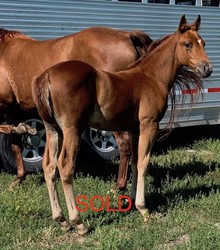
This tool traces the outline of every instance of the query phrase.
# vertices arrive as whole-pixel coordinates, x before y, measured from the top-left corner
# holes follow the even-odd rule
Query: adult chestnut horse
[[[99,129],[118,131],[128,130],[131,137],[132,159],[132,169],[133,173],[131,197],[135,202],[136,207],[143,216],[146,221],[149,215],[145,205],[145,178],[149,165],[150,155],[158,130],[158,126],[167,108],[167,102],[170,91],[181,68],[186,65],[202,77],[209,77],[212,72],[211,64],[204,49],[205,42],[198,32],[200,25],[200,16],[191,24],[187,23],[185,16],[182,16],[177,31],[154,43],[149,47],[149,52],[134,65],[127,70],[114,73],[99,70],[86,63],[78,61],[69,61],[58,64],[47,70],[33,82],[32,87],[35,102],[46,128],[46,146],[43,161],[43,167],[51,204],[53,219],[59,222],[62,228],[68,230],[73,223],[77,227],[79,234],[84,235],[88,230],[81,220],[74,197],[72,185],[74,166],[79,148],[81,135],[85,127],[89,125]],[[61,179],[69,216],[70,224],[65,218],[60,206],[56,190],[55,177],[57,165]],[[202,87],[198,85],[198,90]]]
[[[35,77],[51,66],[62,61],[71,60],[81,60],[103,70],[113,71],[117,71],[128,68],[126,67],[135,61],[142,55],[146,53],[147,48],[152,41],[145,33],[138,31],[133,31],[129,32],[102,27],[92,27],[68,36],[46,41],[38,41],[16,31],[11,31],[0,29],[0,87],[0,108],[4,113],[8,115],[7,120],[8,124],[17,124],[23,120],[22,116],[23,112],[18,112],[21,110],[29,111],[35,108],[32,98],[31,89],[31,83],[34,77]],[[123,133],[117,132],[116,139],[121,157],[118,180],[118,187],[122,188],[126,186],[128,162],[129,145],[123,138]],[[17,177],[15,184],[24,179],[26,175],[21,153],[21,138],[13,135],[12,149],[15,156],[17,167]],[[11,126],[5,126],[0,126],[0,132],[11,133]],[[125,153],[124,147],[124,143],[128,144],[128,148]],[[21,117],[17,114],[21,113]]]

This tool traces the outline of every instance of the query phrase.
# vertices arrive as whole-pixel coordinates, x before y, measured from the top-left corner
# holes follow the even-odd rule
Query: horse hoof
[[[23,182],[25,178],[21,177],[23,178],[16,178],[9,186],[8,190],[12,190],[17,186]]]
[[[66,221],[64,222],[62,222],[61,225],[61,229],[63,232],[67,232],[71,230],[72,228],[72,226]]]
[[[151,217],[151,216],[148,211],[149,210],[145,210],[144,213],[142,213],[144,219],[144,223],[150,222],[149,221]]]
[[[144,223],[147,223],[148,222],[150,218],[149,214],[147,215],[145,215],[144,218]]]
[[[86,236],[84,235],[88,234],[89,230],[90,232],[89,228],[82,223],[79,225],[77,225],[77,227],[78,231],[77,231],[80,236]]]
[[[144,220],[144,223],[148,222],[150,218],[150,216],[149,211],[145,208],[140,208],[142,209],[139,208],[138,210],[142,216]]]
[[[78,234],[81,236],[84,236],[88,234],[90,230],[87,228],[83,229],[85,230],[78,230]]]

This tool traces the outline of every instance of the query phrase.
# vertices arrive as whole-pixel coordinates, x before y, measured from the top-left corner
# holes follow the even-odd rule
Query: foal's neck
[[[153,50],[145,62],[143,66],[143,72],[147,74],[147,78],[154,83],[154,85],[158,84],[160,87],[169,93],[171,88],[173,87],[174,81],[179,71],[182,67],[178,59],[177,52],[177,34],[175,33],[169,37],[165,40]]]

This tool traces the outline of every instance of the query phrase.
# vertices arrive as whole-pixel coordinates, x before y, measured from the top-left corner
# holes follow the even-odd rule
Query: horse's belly
[[[14,88],[14,92],[16,99],[16,100],[19,105],[21,109],[26,110],[30,110],[36,108],[35,104],[34,104],[31,91],[31,87],[28,88],[28,87],[25,88],[24,86],[20,85],[22,87],[18,88]]]
[[[93,127],[97,129],[109,131],[114,131],[131,130],[133,127],[134,123],[130,122],[133,120],[131,116],[123,113],[121,114],[116,114],[108,112],[102,112],[98,106],[96,106],[93,112],[90,117],[89,122],[89,126]]]

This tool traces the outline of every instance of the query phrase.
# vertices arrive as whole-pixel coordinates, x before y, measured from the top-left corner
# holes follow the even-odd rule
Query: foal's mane
[[[160,45],[170,37],[174,34],[170,34],[166,36],[161,38],[161,39],[156,40],[152,42],[148,48],[148,53],[150,53],[155,50],[155,49],[159,47],[159,45]]]
[[[4,42],[6,38],[15,38],[19,36],[25,37],[27,36],[21,33],[22,32],[16,31],[8,30],[1,28],[0,31],[0,39],[3,43]]]

